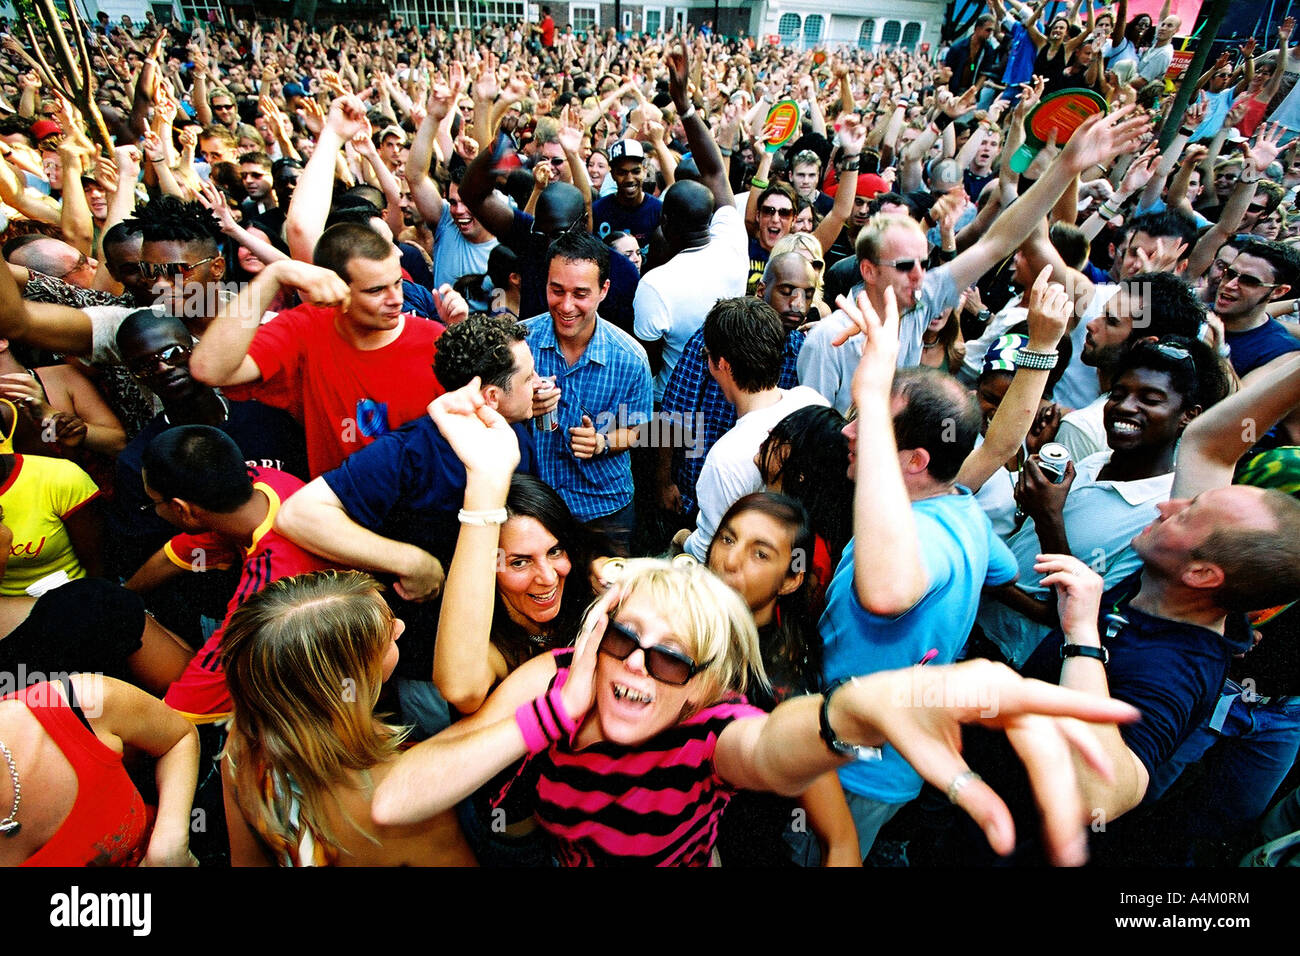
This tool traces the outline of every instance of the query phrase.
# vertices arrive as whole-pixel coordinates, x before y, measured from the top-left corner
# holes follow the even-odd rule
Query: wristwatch
[[[831,751],[839,755],[862,761],[874,761],[883,759],[881,748],[858,745],[839,739],[830,726],[829,717],[829,707],[832,696],[841,685],[852,682],[857,678],[850,677],[837,680],[830,684],[824,692],[820,715],[820,736]]]
[[[1092,646],[1073,644],[1066,642],[1061,647],[1061,657],[1063,661],[1076,657],[1083,657],[1095,659],[1101,662],[1105,668],[1109,662],[1109,652],[1104,646]]]

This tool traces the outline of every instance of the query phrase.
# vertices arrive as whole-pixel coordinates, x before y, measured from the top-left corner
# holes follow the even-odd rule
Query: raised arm
[[[702,181],[713,194],[715,211],[734,202],[722,155],[704,117],[698,113],[689,98],[688,81],[690,66],[684,44],[674,44],[665,55],[670,91],[677,113],[681,120]],[[750,189],[751,202],[756,204],[756,190]]]
[[[813,234],[823,249],[830,249],[851,214],[856,197],[859,172],[860,156],[866,136],[866,130],[859,117],[850,113],[842,119],[839,133],[841,156],[844,160],[837,185],[837,190],[832,209],[817,227]]]
[[[900,468],[891,410],[892,388],[898,350],[898,311],[892,288],[885,289],[885,316],[878,318],[864,292],[853,302],[842,296],[837,303],[852,322],[832,343],[842,347],[856,332],[863,332],[863,352],[850,385],[857,410],[853,526],[858,545],[854,552],[854,590],[858,601],[869,613],[893,618],[912,608],[924,595],[931,584],[922,560],[911,504]]]
[[[434,654],[433,681],[442,695],[462,716],[474,713],[482,706],[493,686],[509,672],[505,660],[491,643],[498,562],[512,560],[499,552],[500,524],[462,524],[447,577]],[[521,457],[517,437],[504,418],[485,403],[477,378],[462,389],[441,396],[430,405],[429,413],[440,431],[465,466],[467,475],[464,502],[466,511],[495,511],[505,507],[512,474]]]
[[[954,282],[959,289],[972,284],[1009,254],[1029,236],[1038,221],[1046,218],[1059,197],[1071,180],[1092,166],[1108,163],[1116,156],[1135,149],[1149,124],[1145,117],[1132,117],[1132,107],[1125,107],[1112,113],[1093,116],[1078,128],[1066,147],[1031,188],[997,218],[987,234],[971,248],[957,256],[950,265]]]
[[[247,352],[260,324],[261,318],[282,285],[297,289],[304,301],[324,307],[346,307],[349,296],[348,285],[334,272],[295,260],[283,259],[269,265],[232,300],[222,306],[195,346],[190,362],[190,372],[200,381],[216,387],[243,384],[261,379],[261,370]]]
[[[963,463],[955,481],[977,492],[991,476],[1018,451],[1034,421],[1050,372],[1018,366],[1011,384],[989,425],[984,443],[974,449]],[[1052,267],[1046,265],[1038,275],[1030,291],[1028,302],[1029,351],[1055,353],[1073,312],[1073,305],[1063,285],[1048,282]]]
[[[454,92],[446,86],[439,84],[431,88],[427,101],[425,118],[420,124],[412,141],[405,166],[406,176],[413,200],[422,218],[431,226],[436,226],[441,218],[445,204],[439,190],[430,173],[434,157],[434,139],[441,122],[452,109]]]
[[[330,210],[337,157],[344,144],[368,125],[364,105],[355,96],[342,96],[333,101],[313,153],[301,173],[286,215],[285,233],[293,259],[311,263],[315,245],[324,229]]]
[[[1261,370],[1264,374],[1248,376],[1239,391],[1201,413],[1188,426],[1180,442],[1171,498],[1190,498],[1205,491],[1231,484],[1236,463],[1255,443],[1300,402],[1300,357],[1279,361],[1272,370]]]

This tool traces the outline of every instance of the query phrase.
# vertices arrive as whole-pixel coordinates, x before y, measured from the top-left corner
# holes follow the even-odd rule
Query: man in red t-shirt
[[[549,6],[541,6],[542,19],[539,26],[534,29],[541,33],[541,39],[542,45],[545,49],[550,50],[554,49],[555,43],[555,24],[551,14]]]
[[[431,369],[442,324],[403,313],[402,271],[397,247],[367,226],[343,222],[325,231],[314,251],[315,266],[287,259],[270,264],[233,303],[222,310],[201,338],[191,358],[190,371],[199,380],[219,387],[259,383],[250,396],[302,416],[307,440],[309,470],[314,476],[337,467],[350,453],[423,414],[429,402],[443,391]],[[296,288],[306,304],[281,313],[263,326],[257,323],[281,286]],[[434,292],[435,303],[441,308],[448,301]]]
[[[251,596],[278,579],[330,568],[331,564],[279,534],[272,526],[283,501],[303,486],[302,480],[278,470],[246,466],[239,448],[223,432],[209,426],[193,425],[172,428],[153,439],[142,458],[145,489],[159,515],[184,530],[160,549],[125,583],[128,589],[146,592],[185,572],[197,572],[243,565],[239,583],[231,597],[222,626],[208,639],[164,696],[167,704],[198,724],[225,718],[233,709],[220,660],[221,639],[232,614]]]

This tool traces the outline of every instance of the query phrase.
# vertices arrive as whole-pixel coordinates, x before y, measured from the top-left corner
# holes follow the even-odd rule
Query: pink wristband
[[[546,694],[524,704],[516,710],[515,719],[524,739],[525,745],[530,754],[540,753],[567,736],[571,738],[578,727],[564,709],[559,687],[554,687]]]

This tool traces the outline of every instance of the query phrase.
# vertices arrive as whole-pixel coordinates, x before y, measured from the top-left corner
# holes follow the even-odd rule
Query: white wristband
[[[688,118],[696,114],[696,110],[694,105],[692,101],[688,106],[687,110],[682,114],[682,119]]]
[[[506,509],[502,508],[476,511],[460,509],[458,513],[458,519],[461,524],[480,527],[504,524],[508,516]]]

